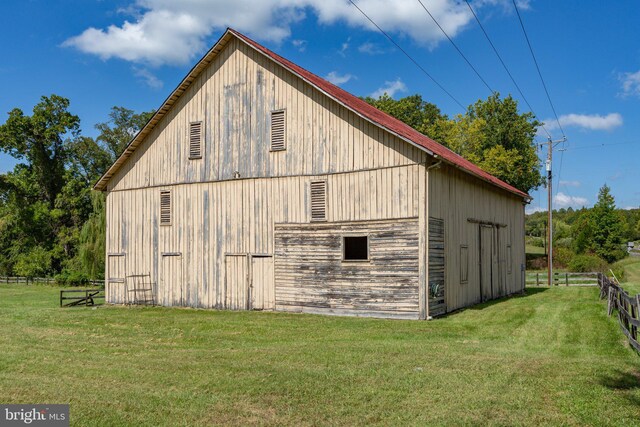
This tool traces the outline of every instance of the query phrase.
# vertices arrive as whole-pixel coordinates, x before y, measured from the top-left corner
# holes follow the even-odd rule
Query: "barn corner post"
[[[427,162],[426,160],[419,165],[419,210],[418,214],[419,220],[419,320],[425,320],[429,319],[428,300],[428,231],[428,181]]]

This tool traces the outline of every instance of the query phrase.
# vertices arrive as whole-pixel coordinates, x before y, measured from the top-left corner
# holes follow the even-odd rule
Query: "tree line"
[[[105,196],[92,190],[92,186],[121,153],[131,139],[149,119],[154,112],[137,113],[122,107],[113,107],[108,115],[108,120],[95,126],[99,136],[95,138],[82,135],[79,117],[69,112],[70,100],[56,95],[42,97],[29,116],[18,108],[11,110],[5,123],[0,126],[0,150],[18,161],[13,170],[0,175],[0,275],[13,275],[36,277],[57,275],[60,282],[81,282],[85,280],[103,278],[105,253]]]
[[[610,264],[627,256],[627,242],[632,242],[640,240],[640,209],[617,209],[609,187],[605,184],[600,188],[596,204],[591,208],[584,207],[577,209],[570,208],[553,211],[553,227],[554,263],[562,267],[566,267],[578,271],[591,271],[600,270]],[[546,212],[538,212],[527,216],[526,221],[526,238],[529,245],[544,248],[547,254],[546,241],[548,221]],[[532,267],[546,267],[546,260],[540,260],[539,264]]]
[[[0,175],[0,275],[43,276],[57,275],[60,282],[102,278],[104,273],[105,241],[105,199],[103,194],[91,190],[92,186],[117,158],[129,142],[151,117],[153,111],[138,113],[123,107],[113,107],[108,114],[108,120],[95,126],[99,136],[92,138],[82,134],[79,117],[71,113],[69,100],[56,95],[42,97],[29,116],[17,108],[9,112],[7,121],[0,126],[0,150],[19,161],[11,171]],[[425,101],[417,94],[396,100],[385,94],[377,98],[366,97],[365,101],[397,118],[468,159],[483,169],[522,191],[528,192],[544,183],[534,141],[539,122],[531,112],[518,112],[518,103],[510,96],[502,98],[498,93],[470,105],[465,113],[448,118],[435,104]]]

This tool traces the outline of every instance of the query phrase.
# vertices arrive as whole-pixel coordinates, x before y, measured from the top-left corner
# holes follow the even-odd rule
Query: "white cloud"
[[[560,124],[564,127],[576,127],[591,130],[611,130],[622,125],[623,123],[623,117],[618,113],[610,113],[605,116],[596,114],[591,115],[585,114],[575,114],[562,115],[559,118]],[[548,130],[553,130],[558,128],[557,122],[553,119],[548,119],[544,121],[545,125]]]
[[[159,89],[163,87],[163,82],[159,79],[147,69],[143,68],[133,67],[134,75],[140,78],[150,87],[154,89]]]
[[[640,70],[634,73],[627,72],[620,75],[619,79],[622,85],[622,90],[621,94],[623,97],[634,96],[640,96]]]
[[[375,44],[370,42],[366,42],[359,46],[358,49],[359,52],[371,55],[375,55],[384,53],[385,52],[382,48]]]
[[[332,71],[325,76],[325,79],[335,85],[339,86],[349,81],[354,78],[354,76],[350,74],[345,74],[341,75],[336,72],[337,71]]]
[[[543,212],[547,210],[547,209],[537,206],[527,205],[525,209],[525,214],[529,215],[538,212]]]
[[[571,207],[576,208],[580,208],[587,205],[588,201],[586,198],[575,196],[570,196],[565,194],[559,191],[553,198],[554,208],[566,208]]]
[[[346,53],[350,46],[350,42],[351,38],[350,36],[347,40],[348,41],[343,42],[339,51],[337,52],[343,57],[347,56],[346,55]]]
[[[376,28],[352,5],[344,0],[237,0],[230,2],[223,0],[133,0],[131,5],[120,11],[132,17],[119,25],[111,25],[105,28],[90,27],[80,34],[65,41],[62,46],[73,47],[85,53],[96,55],[103,59],[117,58],[150,66],[188,63],[205,50],[207,37],[229,26],[260,40],[265,41],[281,42],[291,35],[291,25],[305,18],[311,11],[319,23],[327,25],[340,24],[350,27],[377,32]],[[391,8],[387,0],[359,0],[356,4],[387,32],[408,37],[420,44],[433,49],[445,36],[426,15],[419,3],[413,0],[397,0]],[[431,0],[428,5],[430,11],[451,37],[456,37],[474,18],[465,4],[455,0]],[[509,0],[484,0],[476,2],[476,8],[491,8],[504,7]]]
[[[400,78],[399,78],[394,81],[386,81],[384,85],[369,95],[373,98],[378,98],[386,93],[391,97],[394,97],[395,94],[399,92],[406,92],[407,88]]]
[[[291,41],[292,45],[300,52],[304,52],[306,49],[308,43],[306,40],[296,39]]]
[[[568,181],[560,180],[559,183],[559,185],[563,186],[574,187],[578,187],[582,184],[578,181]]]

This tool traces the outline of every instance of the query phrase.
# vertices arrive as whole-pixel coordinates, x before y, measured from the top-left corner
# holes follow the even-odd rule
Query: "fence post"
[[[536,286],[540,286],[540,284],[539,273],[536,273]]]
[[[569,284],[568,273],[565,273],[565,285],[568,286],[569,286]]]

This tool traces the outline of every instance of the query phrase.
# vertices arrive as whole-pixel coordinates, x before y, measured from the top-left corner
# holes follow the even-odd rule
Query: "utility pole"
[[[551,137],[548,140],[548,153],[546,165],[547,175],[548,203],[547,247],[548,275],[548,286],[551,287],[553,283],[553,259],[552,234],[553,236],[552,225],[552,159],[553,143]]]
[[[548,140],[548,154],[546,163],[547,177],[548,201],[548,212],[547,241],[548,272],[548,285],[550,288],[553,284],[553,243],[552,204],[553,197],[552,188],[552,154],[554,146],[558,144],[566,141],[566,137],[564,137],[560,140],[554,141],[550,138]]]

